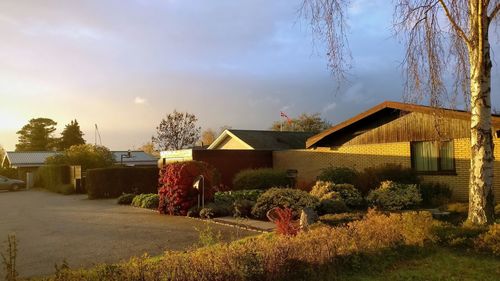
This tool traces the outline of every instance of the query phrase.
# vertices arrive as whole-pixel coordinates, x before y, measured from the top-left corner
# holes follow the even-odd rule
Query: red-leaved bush
[[[276,233],[287,236],[295,236],[299,233],[299,228],[296,223],[293,219],[293,213],[292,209],[288,208],[281,208],[277,207],[269,211],[267,215],[270,220],[276,224]]]
[[[199,191],[193,188],[193,182],[198,176],[203,175],[205,183],[205,202],[211,201],[220,181],[220,176],[217,171],[213,167],[206,163],[198,161],[190,161],[186,162],[178,162],[169,164],[163,167],[160,173],[159,185],[160,185],[158,192],[160,197],[159,208],[159,212],[163,214],[178,215],[186,215],[188,210],[197,204],[197,200],[199,192],[201,193],[201,184]]]

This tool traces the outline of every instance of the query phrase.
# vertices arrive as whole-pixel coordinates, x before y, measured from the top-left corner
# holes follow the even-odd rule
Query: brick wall
[[[360,171],[367,167],[377,166],[389,163],[400,164],[406,167],[411,167],[411,155],[409,142],[343,146],[335,149],[325,148],[320,148],[313,150],[297,150],[277,151],[273,152],[273,167],[277,169],[296,169],[299,171],[298,178],[298,182],[309,183],[315,180],[321,169],[329,166],[354,168]],[[468,185],[470,161],[470,143],[469,139],[456,139],[454,143],[455,162],[457,175],[447,175],[423,176],[423,181],[442,182],[447,183],[453,190],[453,196],[456,201],[468,201]],[[495,173],[494,186],[496,199],[500,198],[500,165],[499,161],[495,161]],[[500,160],[500,149],[495,150],[495,158]],[[497,148],[500,147],[500,141],[495,138],[495,144]]]
[[[224,185],[232,187],[232,181],[235,175],[242,170],[246,169],[267,168],[272,168],[272,151],[246,150],[193,150],[193,160],[202,161],[210,164],[216,168],[221,174],[221,180]]]

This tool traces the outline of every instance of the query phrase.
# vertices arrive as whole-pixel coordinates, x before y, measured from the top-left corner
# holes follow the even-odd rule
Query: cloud
[[[335,107],[336,109],[337,104],[334,102],[327,104],[323,109],[323,113],[326,113],[333,110]]]
[[[137,96],[136,98],[135,96],[134,103],[136,104],[140,104],[138,105],[144,104],[148,101],[144,98]]]

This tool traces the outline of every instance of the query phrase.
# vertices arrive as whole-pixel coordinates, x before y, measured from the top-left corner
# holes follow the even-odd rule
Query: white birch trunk
[[[472,0],[470,5],[472,18],[471,23],[472,40],[469,46],[469,53],[471,82],[470,86],[471,92],[471,164],[469,188],[469,204],[468,223],[475,225],[482,225],[494,223],[493,167],[494,159],[491,120],[491,69],[492,65],[490,57],[490,47],[488,37],[489,20],[486,14],[486,9],[479,3]]]

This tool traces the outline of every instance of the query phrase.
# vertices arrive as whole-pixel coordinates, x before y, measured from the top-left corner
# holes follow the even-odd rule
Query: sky
[[[51,118],[58,123],[56,137],[71,120],[77,119],[88,143],[95,143],[94,126],[98,125],[103,144],[113,150],[135,149],[150,140],[162,118],[175,109],[195,114],[202,129],[230,126],[239,129],[268,129],[274,121],[279,120],[281,110],[291,117],[304,113],[319,113],[334,125],[386,100],[402,101],[403,87],[402,68],[403,48],[391,30],[393,7],[387,0],[354,0],[349,11],[349,42],[353,59],[348,79],[340,89],[327,68],[324,45],[313,37],[308,23],[298,12],[302,0],[128,0],[45,1],[33,0],[0,1],[0,145],[12,151],[18,139],[17,131],[32,118],[43,117]],[[498,67],[495,62],[493,73],[493,103],[500,104],[495,94],[500,88]]]

